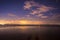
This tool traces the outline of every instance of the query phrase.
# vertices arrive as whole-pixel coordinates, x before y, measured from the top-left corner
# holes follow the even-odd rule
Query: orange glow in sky
[[[20,22],[19,20],[20,24],[41,24],[43,23],[39,21],[35,21],[25,20],[20,20]]]
[[[0,24],[3,24],[1,25],[6,24],[25,24],[23,25],[28,24],[41,24],[43,23],[39,21],[35,21],[27,20],[14,20],[16,21],[9,20],[11,21],[4,20],[0,20]]]

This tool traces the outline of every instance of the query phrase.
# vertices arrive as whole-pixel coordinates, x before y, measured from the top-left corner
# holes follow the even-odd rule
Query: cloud
[[[50,17],[48,18],[50,19],[45,20],[47,24],[59,24],[60,26],[60,14],[59,13],[55,13]]]
[[[47,12],[54,9],[54,8],[43,5],[39,5],[41,6],[37,8],[30,13],[33,14],[38,14]]]
[[[46,5],[42,5],[38,8],[36,9],[40,11],[40,14],[42,12],[46,12],[53,9],[52,7],[44,6]]]
[[[25,6],[24,8],[25,8],[26,11],[27,9],[30,10],[30,11],[27,16],[31,17],[31,15],[34,15],[32,16],[32,19],[33,17],[36,17],[37,20],[38,18],[42,18],[38,20],[44,21],[45,23],[47,23],[47,24],[59,24],[60,23],[60,14],[57,13],[52,13],[51,11],[53,11],[56,10],[57,8],[54,8],[55,7],[47,6],[48,5],[41,4],[34,1],[26,1],[24,6]],[[29,5],[26,4],[29,3]],[[32,8],[34,7],[35,9]],[[45,18],[47,18],[46,20]],[[29,5],[30,5],[30,6]],[[50,14],[50,15],[49,14]],[[44,20],[43,20],[44,19]]]
[[[36,15],[37,17],[44,18],[48,18],[48,16],[44,16],[44,14],[40,14]]]
[[[34,15],[39,13],[39,11],[37,10],[32,10],[32,12],[30,14]]]
[[[23,3],[25,4],[24,9],[30,9],[32,7],[31,3],[27,1],[28,2]]]
[[[35,15],[39,17],[45,15],[43,14],[37,14],[39,15]]]
[[[8,13],[8,15],[10,18],[17,19],[22,19],[20,17],[12,13]]]
[[[45,14],[38,14],[35,16],[40,17],[44,15]]]
[[[10,13],[8,13],[8,16],[15,17],[17,15]]]
[[[60,20],[60,13],[54,13],[56,14],[52,15],[51,19],[56,20]]]
[[[25,4],[24,7],[24,9],[29,9],[34,6],[39,6],[39,4],[33,1],[27,1],[23,4]]]
[[[50,11],[56,8],[51,7],[41,4],[38,3],[33,1],[27,1],[23,4],[25,4],[24,7],[25,11],[26,9],[30,10],[30,13],[28,13],[34,16],[38,15],[37,16],[42,18],[46,18],[48,17],[44,15],[45,13]],[[37,8],[34,9],[30,9],[34,7],[35,7]]]
[[[30,17],[30,15],[26,15],[26,17]]]
[[[41,18],[48,18],[48,16],[41,16]]]

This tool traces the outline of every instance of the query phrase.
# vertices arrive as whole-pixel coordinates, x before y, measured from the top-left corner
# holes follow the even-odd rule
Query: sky
[[[8,24],[6,23],[13,24],[59,24],[60,26],[60,4],[59,0],[0,0],[0,24]]]

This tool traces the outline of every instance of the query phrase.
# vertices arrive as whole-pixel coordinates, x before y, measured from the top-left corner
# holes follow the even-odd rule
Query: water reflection
[[[40,30],[40,26],[11,26],[13,27],[9,26],[7,27],[2,27],[0,28],[0,32],[22,32],[27,33],[25,32],[30,33],[28,32],[32,33],[30,32],[36,32]]]
[[[44,40],[47,39],[50,35],[52,38],[56,35],[58,35],[58,32],[60,35],[59,31],[60,33],[60,28],[59,27],[55,27],[51,26],[53,27],[49,27],[43,26],[45,27],[41,26],[9,26],[5,27],[0,27],[0,38],[1,36],[3,40],[4,38],[10,40],[10,39],[13,40]],[[48,39],[48,40],[49,40],[50,39]]]
[[[0,27],[0,34],[2,32],[7,33],[5,32],[12,33],[35,33],[33,32],[38,33],[41,32],[39,33],[45,32],[50,30],[51,31],[56,31],[60,29],[57,27],[49,27],[37,26],[8,26],[6,27]]]

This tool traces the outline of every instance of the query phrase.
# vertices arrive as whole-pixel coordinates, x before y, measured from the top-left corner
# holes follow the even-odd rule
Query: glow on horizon
[[[34,25],[46,24],[59,24],[60,26],[60,23],[53,22],[49,21],[50,22],[45,21],[41,21],[35,20],[29,20],[25,19],[27,20],[0,20],[0,24],[2,25],[7,24],[16,24],[27,25],[31,24]]]
[[[25,24],[23,25],[28,24],[43,24],[43,23],[39,21],[35,21],[27,20],[20,20],[20,22],[19,20],[20,24]]]
[[[39,21],[35,21],[33,20],[34,21],[28,20],[14,20],[16,21],[12,20],[9,21],[5,20],[0,20],[0,24],[2,25],[7,24],[24,24],[22,25],[31,24],[42,24],[44,23]]]

